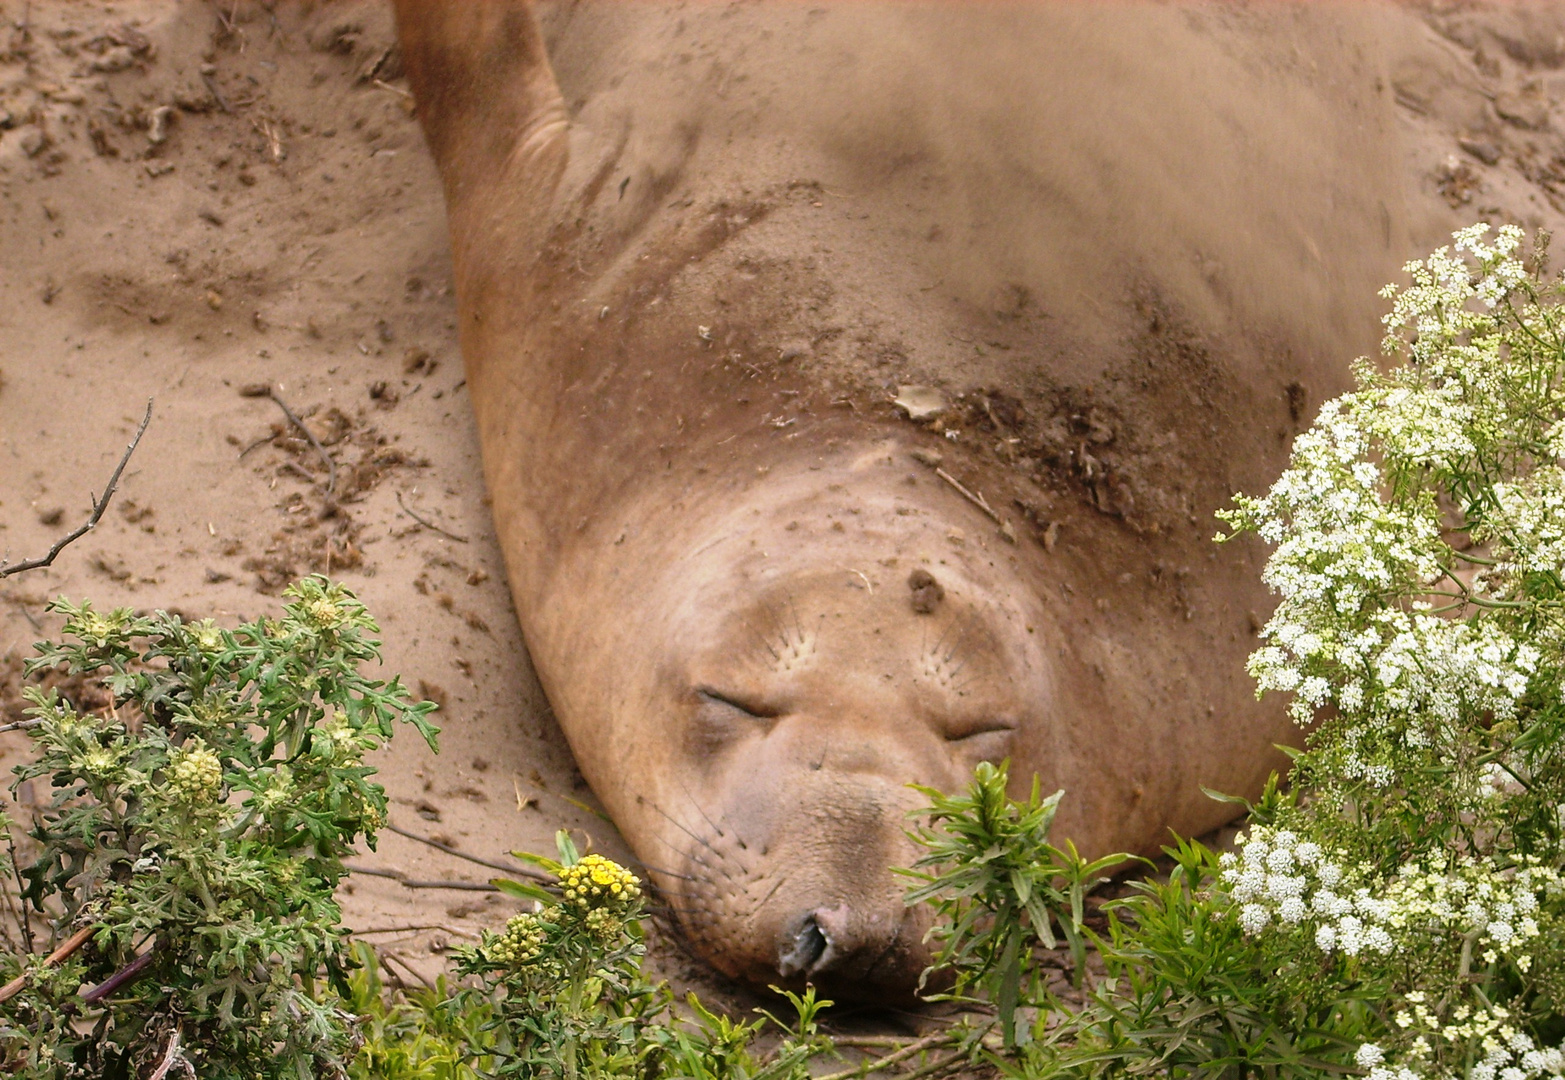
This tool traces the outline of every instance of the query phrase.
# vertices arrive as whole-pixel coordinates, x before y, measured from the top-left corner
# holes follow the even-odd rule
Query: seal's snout
[[[786,937],[779,951],[778,970],[783,977],[810,976],[828,968],[831,960],[835,959],[833,943],[821,925],[817,913],[812,913],[802,919],[793,933]]]
[[[819,907],[790,922],[780,937],[777,954],[777,971],[786,980],[801,978],[808,981],[835,983],[845,980],[879,982],[892,973],[882,969],[892,954],[910,953],[908,938],[910,927],[904,913],[869,915],[844,903],[833,907]],[[891,976],[892,983],[907,974],[917,975],[916,970]],[[891,967],[906,967],[900,954]],[[928,958],[918,957],[918,967]]]

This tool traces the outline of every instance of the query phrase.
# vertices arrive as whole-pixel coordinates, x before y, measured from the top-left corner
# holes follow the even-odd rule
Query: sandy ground
[[[4,3],[0,18],[0,556],[34,556],[84,517],[151,397],[155,417],[103,524],[45,569],[0,583],[0,697],[14,710],[21,663],[34,639],[58,625],[43,607],[56,594],[237,621],[275,610],[281,585],[307,571],[327,571],[352,586],[382,622],[387,668],[442,705],[442,752],[437,759],[407,732],[379,760],[397,826],[478,856],[501,859],[508,849],[550,850],[558,827],[616,859],[630,856],[580,780],[526,658],[491,530],[454,328],[449,261],[439,190],[399,70],[388,8],[376,3],[299,4],[130,2]],[[1398,100],[1413,256],[1475,218],[1558,227],[1565,207],[1565,17],[1546,8],[1445,4],[1398,15],[1388,71]],[[407,889],[390,880],[358,877],[345,890],[348,921],[427,978],[451,941],[498,923],[512,906],[492,893]],[[483,881],[491,872],[394,834],[360,862],[430,880]],[[260,384],[305,418],[336,460],[336,490],[327,500],[323,465]],[[661,969],[740,1005],[745,995],[702,979],[672,943],[654,945]],[[0,769],[19,762],[26,741],[0,735]]]

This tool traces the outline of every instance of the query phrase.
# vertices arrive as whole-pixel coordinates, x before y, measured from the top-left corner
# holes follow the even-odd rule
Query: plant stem
[[[78,930],[58,948],[43,960],[43,966],[54,967],[73,954],[87,942],[97,930],[98,926],[87,926]],[[0,988],[0,1003],[7,1001],[18,994],[26,986],[29,976],[25,972]]]
[[[947,1032],[939,1032],[904,1045],[902,1049],[871,1062],[862,1064],[856,1067],[827,1075],[815,1080],[846,1080],[885,1070],[891,1066],[923,1051],[936,1047],[954,1044],[956,1038]],[[838,1045],[852,1045],[842,1040],[837,1040]]]

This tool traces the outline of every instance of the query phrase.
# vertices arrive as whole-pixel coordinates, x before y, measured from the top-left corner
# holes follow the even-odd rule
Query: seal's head
[[[856,468],[779,470],[742,494],[731,493],[727,511],[693,508],[679,520],[703,522],[701,535],[672,546],[663,561],[638,557],[637,609],[661,611],[656,661],[638,672],[649,643],[614,651],[624,663],[611,677],[621,691],[601,704],[618,715],[615,777],[594,783],[671,906],[695,951],[729,975],[760,984],[812,982],[837,995],[907,994],[928,962],[927,917],[903,904],[909,881],[891,871],[912,865],[920,851],[907,837],[908,815],[926,801],[908,783],[960,790],[979,761],[1004,759],[1041,729],[1051,693],[1032,592],[1013,576],[1006,543],[959,532],[975,526],[959,499],[946,503],[927,480],[917,487],[881,453]]]

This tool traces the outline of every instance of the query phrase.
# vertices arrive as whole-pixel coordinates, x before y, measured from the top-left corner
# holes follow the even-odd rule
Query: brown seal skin
[[[1013,784],[1067,789],[1057,828],[1089,853],[1154,851],[1171,829],[1199,834],[1232,815],[1200,789],[1255,793],[1291,732],[1276,709],[1256,703],[1242,665],[1267,606],[1255,547],[1212,545],[1214,510],[1275,476],[1291,438],[1376,340],[1374,291],[1405,257],[1374,8],[983,4],[580,4],[535,13],[522,3],[398,0],[399,33],[415,100],[446,191],[464,354],[495,516],[525,641],[580,766],[700,955],[729,976],[864,997],[906,994],[928,959],[922,918],[902,905],[911,781],[956,790],[980,760],[1012,759]],[[949,407],[915,425],[890,403],[900,383],[942,387]]]

